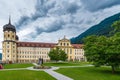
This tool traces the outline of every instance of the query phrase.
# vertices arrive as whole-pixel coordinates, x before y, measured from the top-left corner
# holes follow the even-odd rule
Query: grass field
[[[97,68],[93,67],[81,67],[77,68],[62,68],[58,70],[55,71],[58,72],[70,77],[74,79],[75,80],[120,80],[120,72],[115,73],[117,74],[112,74],[111,69],[112,68],[106,67]]]
[[[12,71],[0,71],[0,73],[1,79],[0,80],[55,80],[56,79],[52,77],[48,74],[43,71],[37,71],[23,70],[16,70]]]
[[[77,67],[73,68],[61,68],[55,71],[58,72],[74,79],[75,80],[120,80],[120,71],[116,72],[118,73],[112,74],[111,68],[109,67],[98,67],[100,68],[92,67]],[[11,70],[13,71],[0,71],[0,76],[2,76],[2,80],[54,80],[56,79],[52,77],[48,74],[43,71],[38,71],[22,70],[13,70],[15,71]],[[80,66],[87,65],[90,63],[82,62],[59,62],[57,63],[45,63],[42,65],[49,66],[60,66],[58,67],[65,66]],[[33,64],[7,64],[3,67],[7,69],[8,69],[12,68],[10,69],[15,68],[24,68],[33,66]]]
[[[31,64],[6,64],[3,66],[5,69],[18,68],[25,68],[30,67],[35,65]]]
[[[84,62],[56,62],[58,63],[54,62],[49,62],[51,63],[45,63],[42,65],[49,66],[80,66],[85,65],[90,63]]]

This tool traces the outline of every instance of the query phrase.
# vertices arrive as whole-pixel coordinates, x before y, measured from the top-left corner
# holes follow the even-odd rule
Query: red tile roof
[[[48,43],[36,42],[17,42],[17,47],[42,47],[49,48],[53,48],[58,44],[56,43]],[[72,44],[73,47],[78,49],[79,48],[83,48],[83,44]]]
[[[79,48],[83,48],[83,44],[72,44],[73,47],[78,49]]]
[[[56,47],[54,46],[58,44],[54,43],[46,43],[34,42],[17,42],[17,46],[20,47],[42,47],[51,48]]]

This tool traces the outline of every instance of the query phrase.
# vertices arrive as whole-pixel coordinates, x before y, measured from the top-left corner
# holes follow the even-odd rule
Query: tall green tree
[[[115,33],[117,34],[113,34],[115,35],[108,38],[109,39],[108,42],[108,46],[106,50],[107,58],[106,60],[107,64],[111,66],[112,67],[112,71],[114,74],[116,68],[117,69],[119,67],[120,63],[120,32]]]
[[[104,36],[87,36],[89,37],[85,38],[84,42],[85,42],[84,48],[85,52],[85,56],[86,56],[88,61],[93,62],[94,65],[97,66],[106,65],[111,66],[113,74],[115,71],[115,69],[119,67],[120,65],[120,33],[118,33],[113,36],[108,38]]]
[[[113,36],[110,37],[102,36],[94,36],[96,35],[89,36],[84,39],[84,42],[85,46],[84,44],[85,56],[86,56],[88,61],[93,62],[94,65],[97,66],[106,65],[111,66],[112,70],[113,74],[114,73],[116,69],[120,66],[120,32],[115,33]]]
[[[60,60],[65,61],[67,58],[67,53],[66,55],[65,51],[61,50],[60,48],[56,47],[56,49],[52,49],[49,53],[50,54],[48,54],[51,60],[55,60],[56,62]]]
[[[86,56],[88,61],[93,62],[94,65],[97,66],[103,65],[106,61],[105,60],[106,56],[105,51],[107,47],[107,40],[105,39],[108,39],[104,36],[99,36],[101,37],[97,36],[93,35],[94,36],[89,36],[86,38],[84,40],[85,46],[84,44],[85,56]]]

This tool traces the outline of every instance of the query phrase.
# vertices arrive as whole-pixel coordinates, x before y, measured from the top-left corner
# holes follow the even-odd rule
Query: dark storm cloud
[[[36,21],[40,18],[47,18],[52,17],[47,15],[47,14],[60,15],[60,16],[56,18],[58,18],[63,15],[73,14],[77,12],[77,10],[81,7],[76,3],[78,2],[68,3],[68,1],[60,1],[56,2],[55,0],[49,1],[51,0],[37,0],[35,7],[35,13],[30,16],[22,16],[18,22],[17,21],[16,26],[18,29],[22,29],[21,28],[26,26],[30,23],[34,23]],[[51,26],[50,24],[48,29],[47,27],[47,30],[35,27],[38,28],[34,30],[36,30],[35,33],[36,31],[38,35],[39,34],[42,32],[51,32],[56,31],[62,29],[62,26],[66,23],[62,22],[65,20],[58,19],[54,24],[53,22]],[[49,13],[49,10],[53,10],[53,13]],[[61,4],[58,3],[61,2]],[[39,24],[38,26],[40,26]]]
[[[46,26],[48,28],[44,29],[46,28],[41,28],[37,27],[36,29],[37,33],[37,35],[43,32],[47,32],[48,33],[59,30],[60,29],[62,29],[62,25],[65,23],[61,21],[56,21],[54,22],[50,25],[48,26],[50,27]]]
[[[45,17],[47,13],[50,8],[54,7],[54,3],[53,3],[49,5],[45,5],[44,2],[45,4],[47,0],[37,0],[35,8],[35,13],[30,16],[31,17],[23,15],[20,19],[15,25],[16,25],[18,29],[21,28],[21,27],[26,25],[30,23],[31,22],[36,21],[38,18]]]
[[[30,19],[30,17],[26,16],[22,16],[21,18],[16,25],[18,29],[22,26],[25,25],[27,25]]]
[[[44,26],[48,28],[42,28],[38,26],[37,25],[35,32],[36,30],[35,34],[33,31],[34,36],[33,34],[33,38],[38,35],[42,33],[43,32],[49,33],[55,31],[62,29],[64,27],[61,25],[64,25],[64,22],[62,21],[57,21],[53,22],[51,25],[47,26]]]
[[[75,13],[76,13],[76,11],[81,7],[79,6],[74,3],[73,3],[69,5],[67,9],[67,12],[72,14]]]
[[[119,5],[120,4],[120,0],[81,0],[82,3],[84,7],[90,11],[96,11],[100,10],[111,7],[115,5]]]
[[[56,5],[55,6],[51,11],[50,9],[50,14],[60,15],[58,16],[64,15],[73,14],[77,12],[77,9],[78,11],[81,7],[81,6],[77,4],[81,2],[77,0],[74,1],[76,2],[69,3],[68,1],[64,0],[60,1],[55,2],[58,4]]]
[[[48,0],[37,0],[36,6],[35,7],[36,11],[32,16],[32,20],[37,20],[38,18],[47,16],[48,10],[54,7],[55,3],[56,2],[49,4],[44,4],[47,3]]]

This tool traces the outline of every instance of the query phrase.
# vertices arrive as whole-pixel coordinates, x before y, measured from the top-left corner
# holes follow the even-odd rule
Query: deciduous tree
[[[51,50],[48,55],[49,55],[49,56],[51,60],[55,60],[56,62],[60,60],[65,61],[67,59],[67,55],[64,51],[57,47],[56,48]]]

